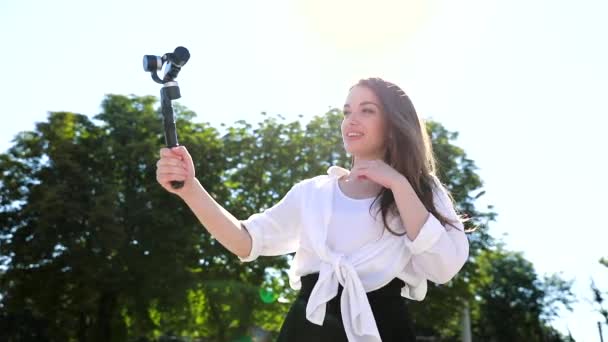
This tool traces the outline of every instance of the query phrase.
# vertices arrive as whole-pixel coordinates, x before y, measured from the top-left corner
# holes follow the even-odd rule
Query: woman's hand
[[[179,195],[188,190],[191,186],[195,184],[195,175],[194,164],[190,155],[184,146],[178,146],[170,149],[168,148],[161,148],[160,153],[160,158],[157,163],[156,179],[163,188],[169,192]],[[184,181],[184,186],[179,189],[173,189],[170,183],[172,181]]]
[[[358,161],[351,171],[351,177],[357,179],[359,178],[368,179],[388,189],[392,189],[406,179],[404,176],[382,160],[361,160],[363,161]]]

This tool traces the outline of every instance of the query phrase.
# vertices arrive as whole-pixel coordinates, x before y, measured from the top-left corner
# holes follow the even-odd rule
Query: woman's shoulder
[[[327,173],[310,177],[299,181],[295,185],[303,185],[322,184],[326,182],[335,178],[339,178],[344,175],[349,173],[349,171],[339,166],[330,166],[327,171]]]
[[[327,171],[327,176],[335,178],[339,178],[350,173],[350,171],[342,167],[335,165],[331,166],[330,166]]]
[[[429,176],[431,184],[429,184],[435,194],[444,194],[448,191],[445,185],[437,175],[433,173],[432,172]]]
[[[433,183],[432,187],[433,193],[433,201],[438,210],[444,210],[447,208],[454,207],[454,200],[452,195],[447,185],[441,181],[441,180],[436,174],[430,174]]]
[[[322,184],[329,179],[329,175],[318,175],[316,176],[311,177],[298,181],[293,187],[304,188],[317,186]]]

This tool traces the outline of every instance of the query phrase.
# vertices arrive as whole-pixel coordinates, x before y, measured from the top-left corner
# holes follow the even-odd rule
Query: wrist
[[[390,185],[389,187],[391,190],[392,191],[403,188],[405,186],[409,185],[409,182],[408,182],[406,177],[400,174],[396,177]]]
[[[180,191],[176,193],[180,198],[186,202],[187,202],[192,198],[196,196],[196,193],[198,189],[202,188],[202,186],[196,177],[195,177],[191,180],[186,182],[184,186]]]

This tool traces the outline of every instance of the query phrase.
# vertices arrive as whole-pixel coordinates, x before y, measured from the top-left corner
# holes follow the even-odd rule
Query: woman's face
[[[356,158],[365,159],[382,159],[384,154],[385,144],[385,132],[386,128],[385,119],[385,115],[382,110],[380,102],[374,92],[368,88],[363,86],[355,86],[349,93],[344,108],[344,117],[341,125],[341,129],[345,150]]]

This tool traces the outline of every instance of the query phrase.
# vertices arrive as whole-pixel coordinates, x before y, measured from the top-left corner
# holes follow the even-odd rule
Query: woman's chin
[[[365,154],[366,153],[357,149],[346,149],[347,154],[351,156],[357,157]]]
[[[372,152],[374,151],[370,151],[370,148],[364,148],[369,146],[359,146],[359,144],[350,144],[348,145],[344,145],[345,152],[350,155],[353,156],[366,156],[374,153]]]
[[[349,148],[345,148],[345,152],[350,155],[354,155],[358,154],[358,151],[355,149]]]

